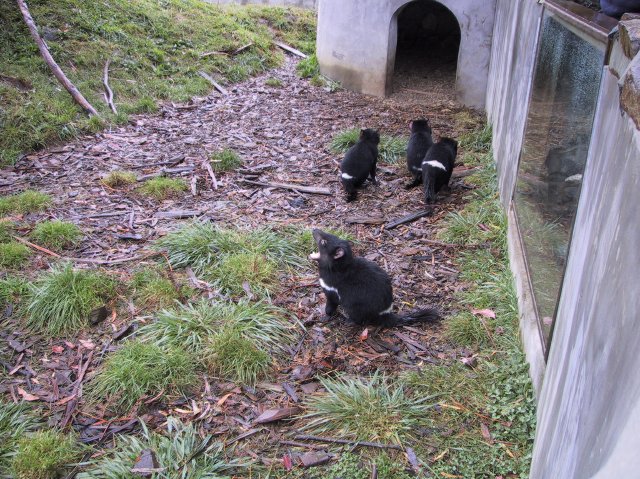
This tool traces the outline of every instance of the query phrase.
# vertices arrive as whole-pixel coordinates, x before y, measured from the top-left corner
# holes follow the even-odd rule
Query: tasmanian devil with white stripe
[[[362,129],[360,133],[359,139],[346,153],[341,165],[341,180],[344,188],[347,194],[347,201],[352,201],[356,199],[357,195],[357,189],[370,177],[373,184],[376,185],[376,172],[378,153],[378,145],[380,141],[380,137],[377,131],[372,129]]]
[[[417,186],[422,183],[422,163],[425,156],[428,151],[433,144],[432,133],[428,120],[423,119],[414,120],[410,123],[411,133],[407,146],[406,154],[408,171],[413,177],[413,182],[406,185],[407,189]]]
[[[457,141],[453,139],[445,137],[431,147],[425,156],[422,163],[422,178],[424,190],[425,200],[427,204],[434,202],[437,194],[443,186],[447,186],[451,177],[457,152]]]
[[[439,319],[439,312],[433,308],[423,309],[401,315],[393,313],[393,296],[391,280],[387,273],[375,263],[364,258],[354,256],[349,242],[315,228],[312,232],[319,251],[311,254],[309,258],[318,262],[320,283],[326,298],[325,314],[331,317],[336,311],[338,306],[341,305],[349,320],[359,325],[368,325],[389,327],[414,322],[432,322]]]

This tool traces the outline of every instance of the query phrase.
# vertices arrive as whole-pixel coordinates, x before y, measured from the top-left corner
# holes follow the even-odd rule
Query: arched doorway
[[[439,2],[434,0],[415,0],[404,5],[394,16],[395,26],[397,30],[392,75],[388,75],[387,93],[399,95],[407,94],[416,95],[425,102],[429,102],[430,96],[455,100],[456,94],[456,73],[461,37],[461,30],[457,19],[451,11]]]

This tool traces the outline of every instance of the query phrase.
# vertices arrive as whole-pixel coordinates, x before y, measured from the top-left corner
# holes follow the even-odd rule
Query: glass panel
[[[548,341],[562,281],[574,215],[576,210],[588,149],[604,59],[604,45],[599,45],[549,12],[545,12],[536,64],[527,123],[514,196],[515,209],[528,268],[529,277],[537,309],[542,339],[546,346]]]

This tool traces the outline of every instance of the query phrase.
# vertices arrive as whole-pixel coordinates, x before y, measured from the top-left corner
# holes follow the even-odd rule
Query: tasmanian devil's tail
[[[435,322],[441,319],[439,311],[434,308],[426,308],[402,314],[398,314],[390,313],[385,315],[383,325],[388,327],[413,323],[416,322]]]
[[[435,184],[435,179],[430,176],[425,180],[424,189],[425,199],[425,203],[428,204],[435,202],[436,197]]]

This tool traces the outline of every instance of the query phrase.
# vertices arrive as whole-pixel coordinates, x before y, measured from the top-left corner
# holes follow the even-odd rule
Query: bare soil
[[[429,117],[436,135],[458,137],[475,126],[473,121],[460,122],[460,117],[479,121],[480,116],[458,105],[443,91],[453,91],[450,74],[437,88],[438,98],[401,91],[412,86],[398,83],[398,92],[388,100],[345,91],[330,93],[295,76],[295,61],[289,60],[281,68],[231,88],[228,97],[215,93],[182,105],[164,104],[158,114],[132,118],[130,124],[25,156],[15,167],[0,171],[0,188],[3,195],[31,188],[51,194],[56,204],[44,214],[31,214],[21,220],[28,225],[50,217],[78,223],[86,235],[80,246],[66,255],[103,265],[127,280],[134,268],[155,258],[145,258],[151,242],[184,222],[162,214],[181,212],[221,224],[245,227],[272,224],[327,228],[344,227],[357,239],[356,252],[380,264],[393,277],[396,309],[404,310],[434,304],[445,314],[457,308],[453,294],[464,286],[459,280],[451,246],[431,242],[443,216],[462,207],[466,187],[461,180],[453,180],[450,193],[442,195],[433,215],[388,231],[383,224],[422,209],[421,189],[404,190],[409,178],[404,164],[392,165],[379,164],[379,185],[364,188],[355,202],[347,204],[338,179],[340,157],[328,151],[327,143],[336,132],[355,127],[375,128],[388,135],[409,135],[408,125],[411,119]],[[236,455],[253,456],[268,464],[282,459],[279,441],[290,436],[299,423],[284,421],[258,426],[253,422],[264,410],[298,405],[319,386],[316,376],[338,371],[359,375],[379,369],[393,374],[432,363],[447,363],[469,354],[443,340],[439,324],[369,331],[366,340],[361,329],[349,326],[341,319],[322,322],[324,299],[312,268],[282,279],[283,288],[273,301],[296,315],[307,327],[288,360],[282,361],[271,379],[248,389],[207,376],[188,399],[164,396],[143,399],[126,417],[117,417],[101,408],[76,400],[78,372],[89,362],[82,382],[91,380],[108,354],[122,343],[113,334],[143,320],[147,312],[138,310],[126,297],[102,324],[65,338],[36,337],[26,332],[12,311],[5,311],[0,337],[12,354],[2,358],[5,370],[0,389],[7,399],[26,399],[41,405],[50,425],[72,424],[86,443],[108,443],[114,433],[134,430],[138,415],[154,428],[168,415],[199,421],[201,427],[229,443],[235,438]],[[140,176],[159,173],[164,167],[169,175],[196,185],[196,195],[190,192],[160,202],[143,197],[130,188],[111,190],[99,181],[110,170],[133,170]],[[211,151],[232,147],[245,161],[239,171],[217,175],[217,190],[203,165]],[[245,179],[331,188],[331,196],[302,193],[247,184]],[[51,256],[37,251],[24,275],[31,278],[48,267]],[[279,78],[284,86],[273,88],[264,84],[269,77]],[[123,239],[138,234],[139,240]]]

